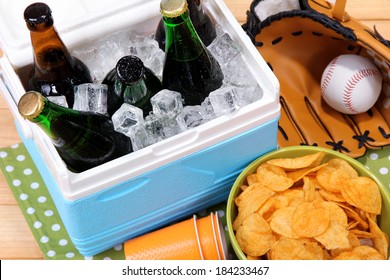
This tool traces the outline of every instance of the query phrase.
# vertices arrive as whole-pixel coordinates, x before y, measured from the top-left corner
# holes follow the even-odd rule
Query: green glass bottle
[[[35,90],[40,92],[46,96],[52,96],[65,95],[68,104],[71,108],[74,102],[74,86],[79,84],[92,82],[89,70],[85,64],[78,59],[71,56],[67,48],[59,36],[53,24],[53,19],[51,10],[48,5],[41,3],[35,3],[28,6],[24,12],[24,17],[27,27],[30,31],[30,35],[33,51],[34,64],[29,77],[28,86],[28,90]]]
[[[208,14],[204,11],[203,7],[202,0],[187,0],[191,20],[197,32],[203,43],[207,46],[211,44],[216,37],[216,32],[215,25]],[[159,45],[162,50],[165,50],[165,44],[166,36],[164,22],[162,18],[157,27],[155,34],[155,38]]]
[[[186,0],[162,0],[160,6],[166,30],[166,54],[162,80],[164,88],[180,92],[184,100],[184,105],[200,105],[209,94],[211,92],[219,88],[222,84],[224,77],[220,65],[204,45],[200,39],[191,21]]]
[[[161,82],[154,74],[151,70],[145,67],[141,59],[135,56],[129,55],[121,58],[117,63],[116,67],[108,73],[102,83],[108,85],[108,96],[107,100],[108,108],[107,112],[111,117],[115,112],[124,102],[135,106],[143,110],[144,116],[147,116],[152,109],[152,106],[150,102],[150,98],[163,89]]]
[[[26,119],[38,125],[51,139],[58,152],[70,171],[79,173],[129,153],[132,152],[132,148],[130,139],[124,135],[115,131],[112,122],[108,117],[98,114],[90,112],[83,112],[63,107],[50,102],[41,93],[34,91],[29,91],[20,98],[18,105],[19,113]]]

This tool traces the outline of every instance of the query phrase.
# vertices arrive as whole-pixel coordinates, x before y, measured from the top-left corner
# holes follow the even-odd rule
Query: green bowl
[[[323,148],[311,146],[293,146],[291,147],[282,148],[268,153],[260,157],[247,166],[241,173],[236,180],[230,192],[227,203],[226,216],[227,219],[228,233],[232,246],[238,259],[245,260],[247,259],[240,247],[235,237],[235,233],[232,226],[234,220],[237,214],[237,208],[235,204],[235,199],[241,192],[240,186],[242,185],[248,175],[256,171],[259,165],[271,159],[278,158],[293,158],[315,153],[321,151],[326,153],[324,160],[326,162],[333,158],[338,158],[343,159],[349,163],[358,173],[361,176],[371,177],[379,186],[382,197],[382,212],[378,219],[378,223],[381,229],[390,237],[390,189],[385,187],[365,166],[356,160],[350,157],[335,151]]]

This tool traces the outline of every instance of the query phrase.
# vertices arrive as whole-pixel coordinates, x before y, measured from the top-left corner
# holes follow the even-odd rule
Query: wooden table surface
[[[41,252],[4,178],[0,171],[0,259],[43,259]],[[390,40],[390,0],[348,0],[346,10],[352,16],[371,28],[375,25],[380,33],[386,38]],[[12,116],[0,93],[0,147],[7,147],[13,144],[21,142],[14,125]],[[242,23],[246,21],[246,13],[252,0],[224,0],[238,21]]]

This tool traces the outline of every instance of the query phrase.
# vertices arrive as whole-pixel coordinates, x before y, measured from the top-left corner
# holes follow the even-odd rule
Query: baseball
[[[376,102],[380,94],[382,87],[382,77],[381,73],[375,65],[368,59],[358,55],[346,54],[335,57],[324,70],[321,80],[321,85],[322,97],[329,106],[340,112],[348,114],[357,114],[368,111]]]

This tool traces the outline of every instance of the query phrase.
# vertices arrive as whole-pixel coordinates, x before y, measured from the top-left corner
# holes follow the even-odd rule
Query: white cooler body
[[[90,256],[101,252],[134,237],[163,226],[223,201],[227,199],[232,184],[244,167],[261,155],[277,148],[277,130],[280,111],[278,81],[222,0],[203,0],[206,10],[226,31],[239,46],[249,69],[256,78],[263,93],[262,99],[229,115],[224,116],[138,151],[78,174],[69,172],[48,138],[38,127],[21,118],[17,110],[18,99],[25,93],[26,70],[32,65],[32,53],[29,35],[23,20],[23,10],[31,1],[24,1],[17,14],[5,20],[17,19],[19,23],[0,31],[1,47],[5,54],[0,60],[0,87],[12,113],[21,138],[42,175],[71,239],[82,255]],[[79,0],[75,3],[53,0],[47,2],[53,10],[54,21],[61,37],[70,49],[127,27],[137,33],[153,34],[159,20],[159,0],[135,0],[121,1]],[[65,4],[68,10],[77,4],[84,10],[78,14],[69,14],[63,9]],[[1,10],[11,7],[7,1],[0,0]],[[20,39],[6,40],[10,34]]]

